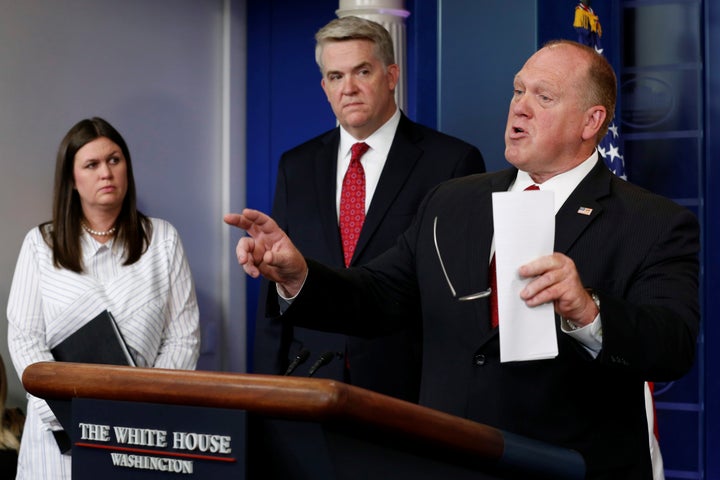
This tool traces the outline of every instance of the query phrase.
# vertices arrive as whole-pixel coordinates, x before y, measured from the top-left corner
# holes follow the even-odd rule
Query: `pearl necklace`
[[[105,231],[97,231],[90,228],[83,222],[81,222],[81,225],[83,229],[87,232],[92,235],[99,236],[110,236],[114,234],[116,230],[115,226]]]

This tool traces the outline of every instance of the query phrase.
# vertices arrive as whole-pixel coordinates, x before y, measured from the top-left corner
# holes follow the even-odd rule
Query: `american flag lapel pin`
[[[592,208],[584,207],[580,207],[577,212],[579,214],[585,215],[589,216],[592,212],[593,209]]]

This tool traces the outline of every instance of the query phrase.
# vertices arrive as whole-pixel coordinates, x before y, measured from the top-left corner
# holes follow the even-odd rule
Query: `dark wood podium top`
[[[340,382],[325,379],[204,371],[190,371],[60,362],[40,362],[26,368],[22,380],[27,392],[41,398],[55,400],[70,400],[74,398],[83,398],[197,406],[202,407],[240,409],[264,416],[327,423],[353,423],[405,436],[437,447],[491,461],[499,460],[505,449],[503,432],[495,428]]]

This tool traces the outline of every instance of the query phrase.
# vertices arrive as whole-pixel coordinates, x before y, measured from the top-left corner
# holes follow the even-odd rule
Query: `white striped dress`
[[[15,369],[20,377],[27,366],[36,362],[53,360],[49,350],[106,308],[113,314],[138,366],[179,369],[195,369],[199,355],[200,339],[199,314],[192,277],[180,239],[174,227],[166,221],[152,218],[153,234],[148,249],[136,263],[123,267],[124,249],[111,240],[103,245],[84,232],[81,237],[84,274],[54,267],[51,250],[43,239],[39,228],[34,228],[26,235],[18,259],[8,301],[8,346]],[[27,418],[21,444],[17,479],[70,479],[71,456],[60,453],[51,431],[61,428],[45,401],[28,394]]]

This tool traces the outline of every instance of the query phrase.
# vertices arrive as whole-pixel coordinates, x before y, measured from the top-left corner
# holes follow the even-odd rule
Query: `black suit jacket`
[[[643,387],[643,381],[665,381],[680,378],[693,365],[699,324],[698,285],[699,228],[695,216],[685,208],[617,178],[599,161],[556,214],[555,250],[573,258],[584,285],[596,289],[601,301],[603,348],[596,359],[558,327],[559,354],[556,359],[500,364],[497,329],[490,328],[488,300],[461,303],[452,297],[440,266],[433,242],[433,221],[437,217],[437,239],[447,272],[459,296],[488,288],[488,261],[492,230],[491,192],[507,190],[517,172],[513,169],[455,180],[440,185],[429,194],[412,225],[393,249],[363,268],[337,272],[311,261],[306,286],[284,316],[287,322],[301,322],[308,327],[340,330],[355,335],[384,332],[412,320],[416,306],[421,304],[423,323],[423,365],[420,404],[530,437],[579,450],[587,461],[589,478],[651,479]],[[593,210],[589,216],[577,212],[582,206]]]
[[[380,338],[366,339],[285,326],[276,318],[267,318],[264,303],[259,310],[256,325],[255,352],[255,372],[283,374],[291,358],[304,348],[312,352],[309,361],[296,370],[296,375],[306,375],[309,367],[324,351],[338,352],[335,360],[317,372],[316,376],[337,379],[386,394],[416,402],[418,397],[421,354],[421,345],[418,316],[413,326]],[[404,114],[400,121],[366,217],[351,265],[362,265],[387,250],[408,227],[422,199],[430,189],[445,180],[484,171],[485,167],[480,151],[472,145],[410,121]],[[340,135],[338,127],[285,153],[280,161],[272,215],[298,248],[307,255],[329,265],[340,267],[344,265],[336,208],[337,157]],[[351,372],[349,378],[345,374],[345,353]],[[261,292],[261,303],[268,285],[264,283]]]

